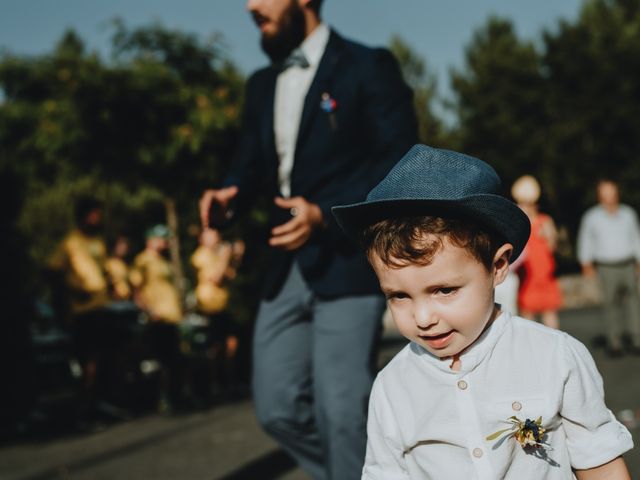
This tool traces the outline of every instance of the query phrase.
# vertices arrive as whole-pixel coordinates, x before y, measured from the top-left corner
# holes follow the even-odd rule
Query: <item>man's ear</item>
[[[509,260],[513,252],[513,247],[510,243],[506,243],[501,246],[496,252],[494,256],[493,263],[494,284],[497,286],[503,282],[507,275],[509,270]]]

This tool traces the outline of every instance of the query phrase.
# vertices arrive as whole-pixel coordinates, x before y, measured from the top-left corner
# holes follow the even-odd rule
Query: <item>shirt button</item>
[[[467,381],[461,380],[457,382],[457,384],[458,388],[462,390],[466,390],[468,387]]]
[[[472,455],[477,458],[479,458],[483,456],[483,450],[480,448],[474,448],[472,452]]]
[[[512,409],[515,411],[519,411],[522,409],[522,405],[520,402],[516,401],[512,403]]]

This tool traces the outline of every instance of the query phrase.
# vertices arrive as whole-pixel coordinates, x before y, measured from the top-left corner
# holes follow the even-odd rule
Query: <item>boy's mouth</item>
[[[432,348],[436,349],[440,349],[446,347],[449,343],[453,335],[454,330],[450,331],[436,335],[420,335],[420,339],[421,338]]]

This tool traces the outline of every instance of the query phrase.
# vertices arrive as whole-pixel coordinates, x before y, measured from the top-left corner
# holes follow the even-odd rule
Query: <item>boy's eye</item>
[[[438,293],[442,295],[450,295],[456,292],[457,291],[457,287],[442,287],[438,289],[437,292]]]
[[[408,295],[404,293],[400,292],[394,292],[385,295],[387,301],[404,299],[408,297]]]

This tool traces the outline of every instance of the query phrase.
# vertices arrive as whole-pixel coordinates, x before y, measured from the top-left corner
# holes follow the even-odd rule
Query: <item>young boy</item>
[[[505,279],[510,261],[517,259],[529,236],[530,226],[527,217],[516,205],[500,195],[500,181],[494,170],[481,160],[454,152],[415,145],[361,203],[332,209],[343,231],[363,245],[377,275],[398,329],[411,342],[379,373],[372,390],[369,409],[367,454],[362,479],[407,479],[571,479],[574,472],[578,479],[630,479],[622,454],[634,446],[629,433],[605,406],[602,380],[586,347],[569,335],[502,312],[494,300],[494,287]]]

